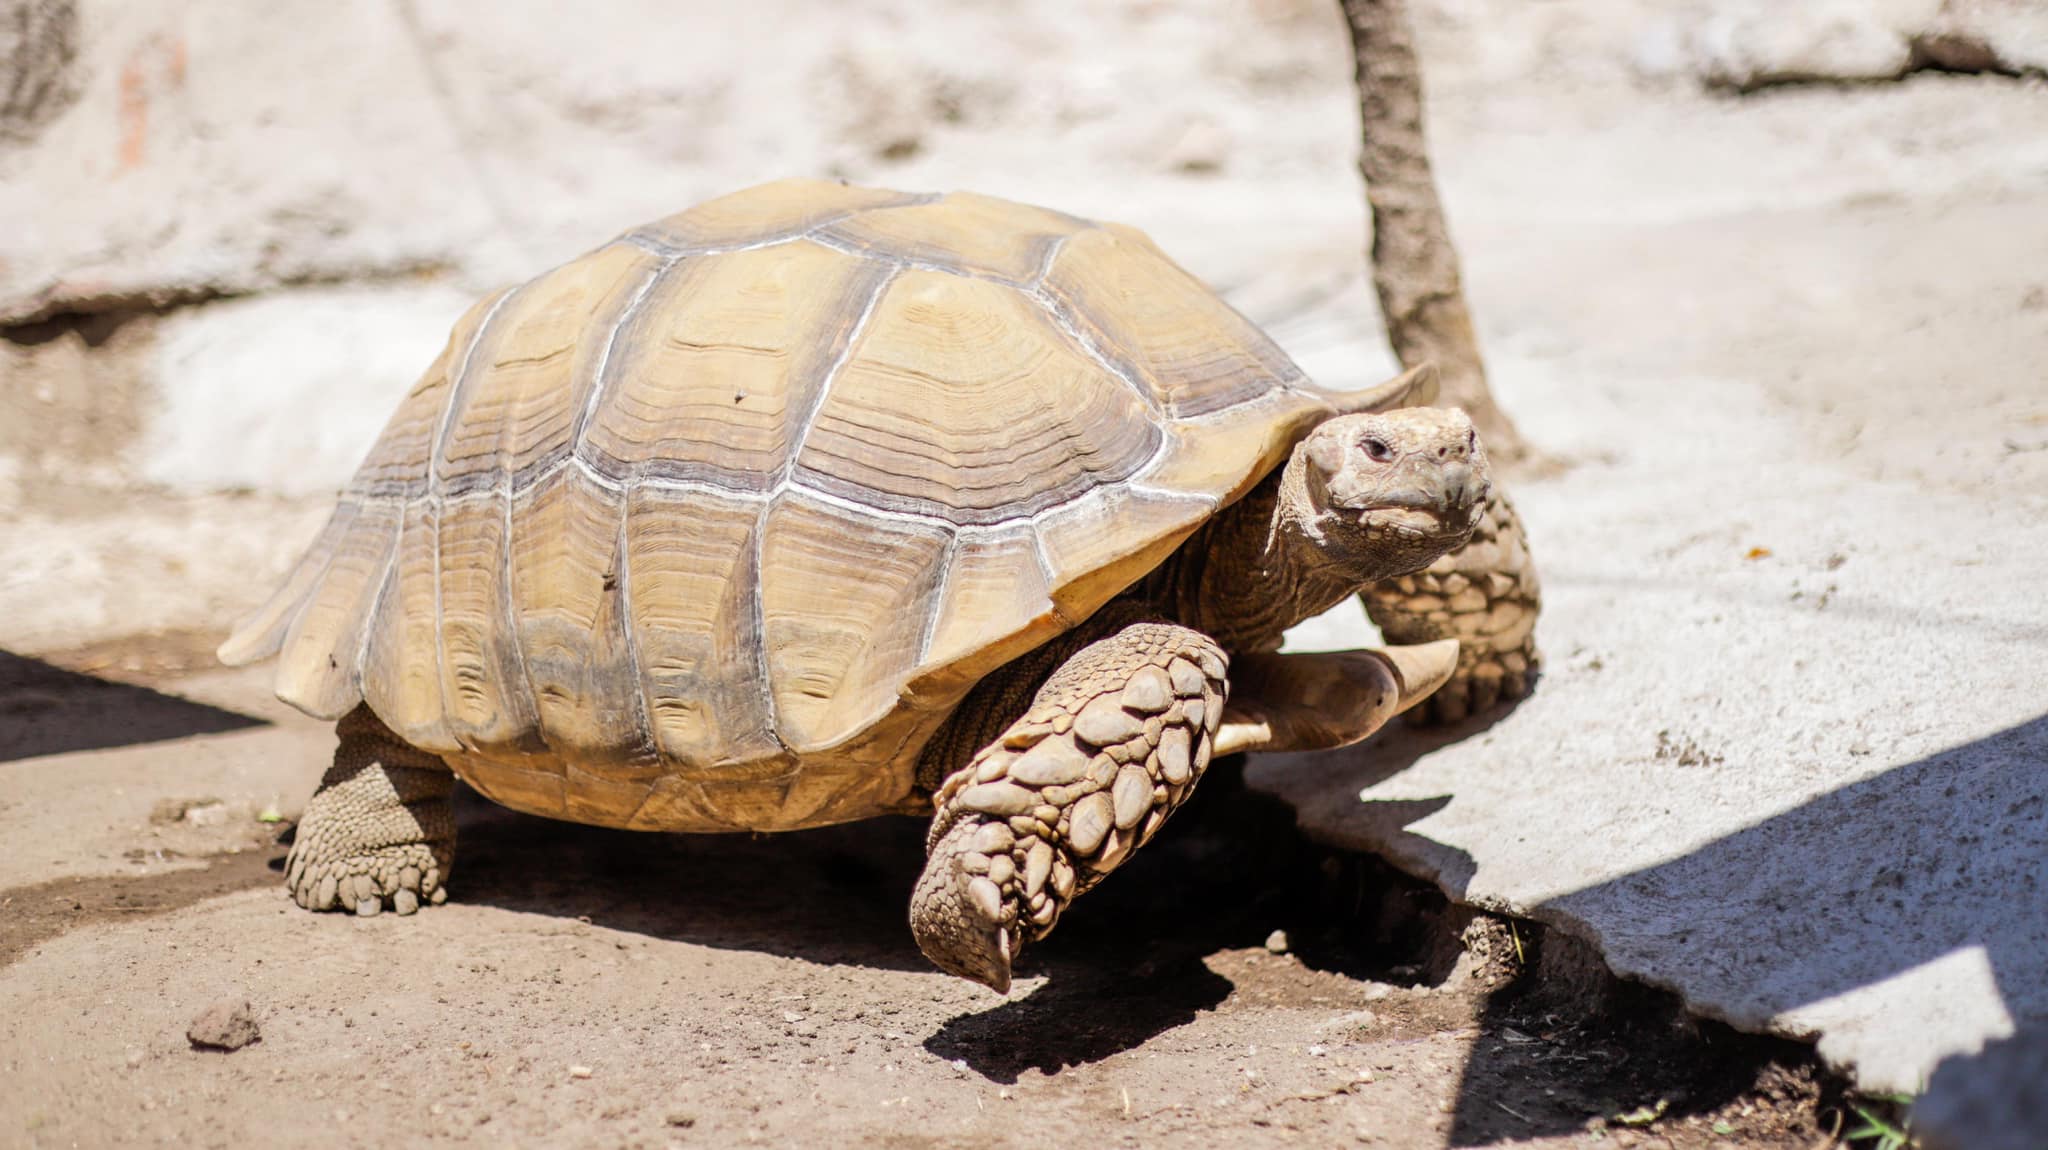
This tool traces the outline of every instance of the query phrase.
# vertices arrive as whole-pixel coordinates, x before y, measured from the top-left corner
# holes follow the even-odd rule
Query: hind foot
[[[438,758],[402,742],[362,706],[339,722],[340,747],[298,825],[286,866],[288,891],[300,907],[317,911],[344,910],[368,917],[388,908],[402,915],[414,913],[422,903],[437,904],[446,900],[446,881],[452,867],[455,839],[452,799],[454,777]]]

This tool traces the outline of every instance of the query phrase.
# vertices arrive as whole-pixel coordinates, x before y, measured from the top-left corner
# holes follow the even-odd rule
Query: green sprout
[[[1844,1140],[1852,1144],[1869,1140],[1868,1150],[1907,1150],[1917,1144],[1903,1121],[1897,1123],[1862,1106],[1852,1104],[1850,1108],[1862,1124],[1843,1133]],[[1871,1101],[1888,1103],[1897,1108],[1908,1107],[1912,1101],[1910,1094],[1872,1095]]]

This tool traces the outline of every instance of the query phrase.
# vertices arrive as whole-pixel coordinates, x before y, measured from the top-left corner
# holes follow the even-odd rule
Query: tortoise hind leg
[[[1226,659],[1208,636],[1173,624],[1140,622],[1123,627],[1075,652],[1040,686],[1027,712],[939,787],[925,866],[912,899],[911,923],[921,949],[938,967],[1006,992],[1013,958],[1023,945],[1049,934],[1067,905],[1121,864],[1187,798],[1207,765],[1226,694]]]
[[[288,889],[299,906],[313,910],[349,910],[361,915],[374,915],[388,905],[402,915],[414,912],[422,902],[444,902],[456,837],[452,806],[454,776],[440,758],[403,742],[364,706],[358,706],[336,724],[340,742],[333,761],[299,821],[286,867]]]
[[[1366,610],[1390,644],[1417,644],[1454,637],[1460,642],[1458,665],[1449,682],[1408,714],[1412,721],[1450,723],[1528,694],[1541,666],[1533,631],[1540,609],[1540,588],[1518,515],[1498,484],[1468,544],[1440,558],[1423,571],[1370,586],[1360,593]]]

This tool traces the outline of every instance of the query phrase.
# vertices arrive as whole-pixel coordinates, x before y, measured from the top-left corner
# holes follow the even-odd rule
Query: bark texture
[[[1440,403],[1464,408],[1473,418],[1496,464],[1522,461],[1528,452],[1516,428],[1492,398],[1462,287],[1458,258],[1448,233],[1427,150],[1421,77],[1405,0],[1340,0],[1353,45],[1362,125],[1361,169],[1372,216],[1371,268],[1392,348],[1405,367],[1432,360],[1441,371]]]

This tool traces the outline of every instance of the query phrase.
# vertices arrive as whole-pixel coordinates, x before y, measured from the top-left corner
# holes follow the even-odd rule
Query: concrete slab
[[[1755,292],[1798,301],[1771,310],[1701,289],[1680,321],[1655,317],[1665,266],[1691,264],[1683,226],[1636,230],[1612,250],[1667,252],[1670,264],[1603,267],[1595,247],[1552,246],[1551,259],[1581,259],[1576,311],[1502,336],[1495,375],[1511,412],[1566,471],[1516,488],[1545,578],[1547,674],[1533,699],[1450,732],[1403,733],[1346,753],[1268,759],[1253,765],[1253,783],[1291,800],[1312,836],[1381,853],[1468,903],[1541,919],[1595,942],[1618,973],[1677,991],[1695,1010],[1743,1029],[1817,1040],[1821,1054],[1865,1089],[1919,1091],[1940,1059],[2048,1019],[2048,907],[2039,884],[2048,856],[2048,633],[2038,568],[2048,549],[2048,485],[2036,468],[2048,394],[2001,390],[2021,352],[2038,363],[2048,328],[1970,275],[1992,265],[1972,252],[1977,239],[2043,243],[2043,224],[2011,227],[1997,205],[1888,220],[1882,212],[1790,221],[1763,213],[1715,221],[1719,260],[1773,270]],[[1495,261],[1502,313],[1529,319],[1543,308],[1511,249]],[[1947,327],[1943,360],[1920,372],[1895,369],[1919,353],[1907,307]],[[1834,357],[1800,355],[1799,346],[1853,313],[1867,337]],[[1905,253],[1921,244],[1969,262],[1953,282]],[[1362,618],[1340,616],[1317,627],[1318,644],[1366,639]],[[1891,252],[1897,262],[1858,274],[1867,251]],[[2044,218],[2038,196],[2005,205]],[[1636,308],[1643,323],[1611,323]]]

